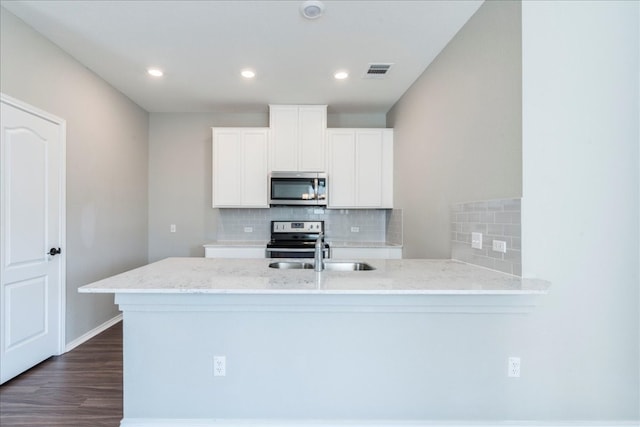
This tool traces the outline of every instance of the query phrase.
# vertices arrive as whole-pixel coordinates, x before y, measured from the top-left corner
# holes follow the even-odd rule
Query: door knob
[[[49,252],[48,253],[49,255],[54,256],[61,253],[61,249],[59,248],[51,248]]]

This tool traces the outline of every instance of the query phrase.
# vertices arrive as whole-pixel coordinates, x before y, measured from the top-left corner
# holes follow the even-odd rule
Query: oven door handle
[[[314,249],[309,249],[289,248],[266,248],[267,253],[268,252],[313,252],[316,250]]]

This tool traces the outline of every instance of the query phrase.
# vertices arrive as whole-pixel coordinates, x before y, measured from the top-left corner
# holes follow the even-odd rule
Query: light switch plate
[[[472,232],[471,235],[471,240],[472,238],[471,244],[472,248],[477,249],[482,249],[482,233],[478,232]]]

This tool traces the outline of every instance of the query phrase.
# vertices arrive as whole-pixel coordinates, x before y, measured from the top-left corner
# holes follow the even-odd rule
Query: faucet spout
[[[324,236],[323,232],[320,232],[317,238],[315,243],[314,262],[314,270],[317,272],[321,272],[324,268],[323,258],[324,246]]]

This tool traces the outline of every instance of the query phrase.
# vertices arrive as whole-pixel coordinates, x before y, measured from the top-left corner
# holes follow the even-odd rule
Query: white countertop
[[[331,240],[327,239],[327,243],[332,247],[347,248],[402,248],[403,244],[398,244],[386,242],[367,242],[345,241],[339,241]]]
[[[182,294],[187,293],[226,294],[252,294],[256,295],[287,294],[412,295],[522,295],[545,294],[550,286],[549,282],[535,279],[525,279],[452,260],[403,259],[399,260],[361,260],[374,266],[376,270],[347,272],[325,271],[318,273],[311,269],[285,270],[268,268],[270,262],[286,260],[262,259],[169,258],[81,287],[79,293],[143,293]]]
[[[265,248],[268,242],[267,240],[245,241],[239,241],[236,240],[232,241],[214,241],[203,245],[203,247],[260,247]]]

